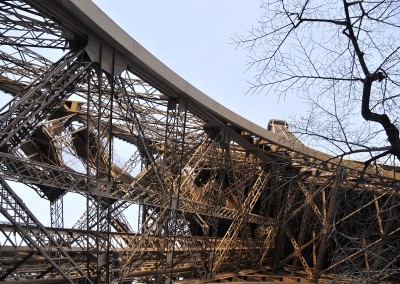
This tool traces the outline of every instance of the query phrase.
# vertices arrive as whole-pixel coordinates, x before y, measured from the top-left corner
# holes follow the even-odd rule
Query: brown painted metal
[[[322,283],[358,280],[399,282],[399,220],[398,168],[377,166],[361,176],[362,162],[338,159],[306,147],[278,120],[271,121],[269,131],[251,123],[213,101],[170,70],[118,27],[91,2],[78,0],[32,1],[5,0],[0,3],[0,89],[13,97],[0,111],[0,175],[2,179],[1,211],[8,221],[0,224],[0,280],[26,282],[72,283],[191,282],[197,283],[217,281],[262,282],[318,281]],[[52,228],[46,228],[11,187],[9,180],[25,184],[50,202]],[[86,197],[86,211],[72,228],[63,228],[63,197],[72,191]],[[133,204],[140,205],[140,222],[136,232],[123,211]],[[59,60],[51,60],[41,55],[48,48],[59,50]]]

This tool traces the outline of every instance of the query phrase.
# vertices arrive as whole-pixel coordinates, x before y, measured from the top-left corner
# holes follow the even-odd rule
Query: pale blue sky
[[[137,0],[94,0],[96,4],[119,25],[148,50],[175,72],[206,94],[237,113],[262,126],[266,127],[268,120],[274,118],[288,120],[290,116],[299,111],[301,104],[294,103],[294,98],[279,101],[273,94],[255,96],[245,95],[250,85],[245,81],[252,81],[252,72],[246,72],[247,52],[240,48],[236,49],[232,39],[237,34],[246,34],[252,26],[257,24],[257,19],[262,13],[260,0],[220,0],[216,1],[182,0],[151,0],[147,1]]]

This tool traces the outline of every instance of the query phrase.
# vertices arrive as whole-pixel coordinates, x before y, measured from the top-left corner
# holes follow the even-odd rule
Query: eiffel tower
[[[365,172],[363,162],[341,159],[306,147],[289,130],[286,122],[272,119],[265,130],[220,105],[177,75],[126,33],[89,0],[34,1],[30,0],[1,0],[0,8],[0,95],[11,99],[0,110],[0,282],[9,283],[202,283],[229,282],[258,283],[400,283],[400,222],[397,217],[399,203],[399,168],[378,164]],[[81,215],[72,227],[64,225],[64,213],[77,208],[65,208],[64,199],[73,194],[78,195],[86,202]],[[40,196],[49,206],[51,226],[47,226],[26,204],[28,193]],[[137,225],[123,213],[133,206],[138,213]]]

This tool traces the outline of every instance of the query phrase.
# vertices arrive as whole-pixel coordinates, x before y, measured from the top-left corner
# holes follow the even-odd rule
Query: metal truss
[[[59,198],[55,200],[50,202],[50,212],[51,226],[54,227],[58,228],[62,228],[64,227],[64,223],[63,204],[63,199],[64,198],[60,197]]]
[[[53,270],[57,270],[57,274],[59,274],[70,283],[76,283],[80,281],[79,278],[85,278],[85,282],[89,283],[93,283],[87,276],[84,271],[81,270],[79,266],[63,248],[60,244],[35,217],[25,206],[23,202],[15,193],[3,179],[0,179],[1,187],[0,193],[1,199],[1,212],[13,225],[20,235],[23,240],[36,248],[39,252],[48,262],[52,266],[32,277],[35,278],[47,278],[46,274],[50,273],[54,274]],[[11,275],[15,268],[5,273]],[[18,263],[19,267],[22,264]],[[35,231],[32,229],[38,229]]]
[[[52,1],[9,1],[0,2],[0,89],[12,97],[0,110],[0,213],[5,221],[0,223],[0,281],[66,283],[195,283],[248,281],[346,283],[352,282],[399,282],[400,235],[398,180],[398,168],[379,166],[362,174],[363,163],[336,159],[306,147],[283,125],[271,125],[269,132],[239,118],[206,97],[170,71],[122,31],[111,34],[109,28],[119,29],[89,2],[79,5],[74,0]],[[51,227],[45,227],[11,187],[23,184],[49,202]],[[72,193],[78,193],[86,202],[85,211],[72,228],[65,228],[68,209],[63,201]],[[137,222],[124,213],[132,205],[137,206],[139,215]]]
[[[1,2],[0,9],[0,20],[2,24],[1,43],[3,45],[10,45],[14,47],[31,47],[54,48],[65,49],[67,46],[67,40],[71,38],[73,35],[49,18],[44,16],[38,11],[22,1],[6,1]],[[65,32],[70,34],[68,35],[61,35]]]

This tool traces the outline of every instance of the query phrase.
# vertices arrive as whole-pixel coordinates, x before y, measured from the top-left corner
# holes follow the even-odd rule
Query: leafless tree
[[[258,19],[258,24],[246,34],[237,36],[235,40],[238,46],[249,50],[249,68],[256,74],[251,84],[250,93],[276,96],[290,100],[293,95],[302,98],[307,105],[306,111],[294,118],[293,130],[309,145],[329,152],[337,156],[361,159],[365,161],[365,169],[374,161],[395,163],[400,161],[399,115],[400,91],[400,0],[262,0],[263,15]],[[397,188],[392,191],[370,190],[367,179],[359,182],[343,181],[343,186],[336,198],[333,225],[324,244],[327,249],[324,265],[332,267],[331,272],[337,273],[338,279],[349,276],[361,283],[377,283],[382,280],[398,282],[400,253],[398,247],[398,227],[399,197]],[[297,220],[293,225],[294,234],[307,230],[306,225],[299,228]],[[306,216],[309,226],[315,226],[318,222]],[[318,264],[313,268],[318,278]]]
[[[394,0],[264,0],[261,6],[264,12],[257,25],[250,30],[249,34],[235,37],[235,43],[250,50],[250,68],[256,72],[250,91],[254,93],[283,96],[288,100],[295,95],[305,99],[309,106],[307,112],[296,118],[295,131],[313,138],[308,142],[319,142],[311,146],[324,147],[328,151],[341,156],[357,153],[368,153],[361,156],[367,165],[380,158],[400,158],[399,118],[400,80],[400,1]]]

